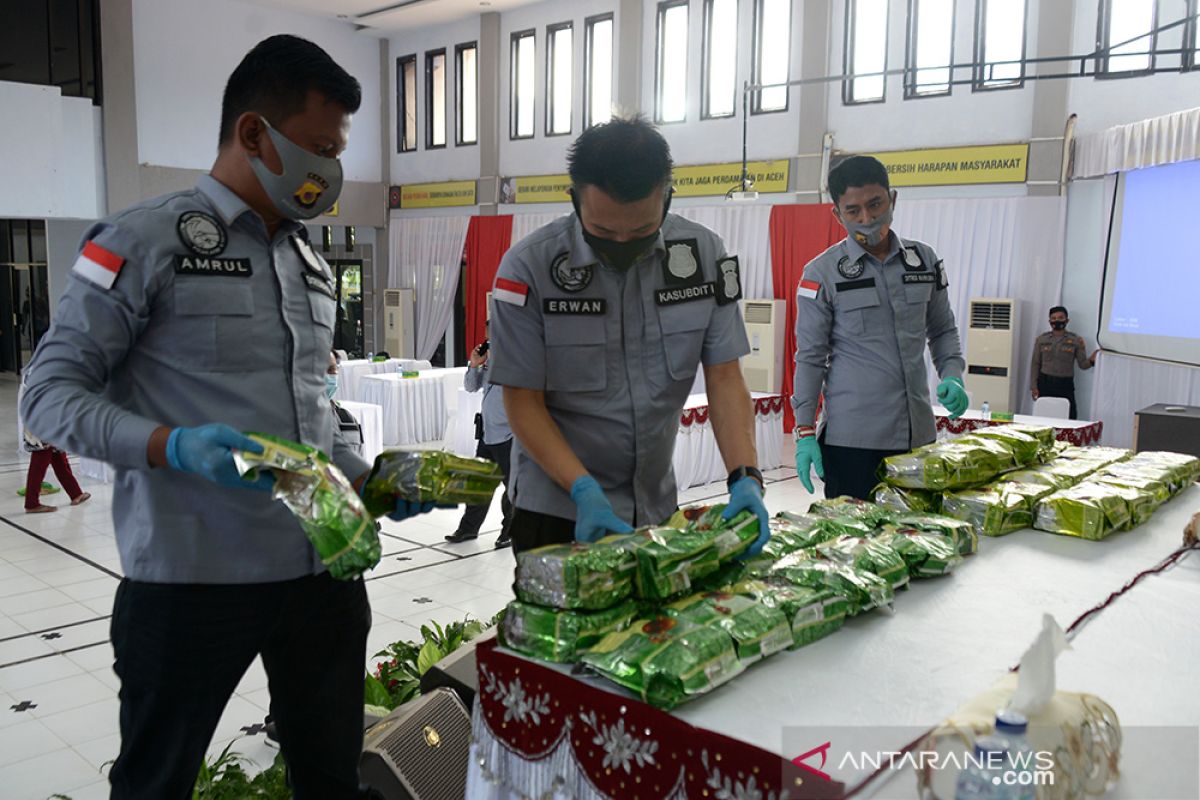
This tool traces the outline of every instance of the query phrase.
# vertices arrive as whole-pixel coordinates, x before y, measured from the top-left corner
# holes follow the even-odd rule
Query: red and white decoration
[[[1054,428],[1056,439],[1077,446],[1099,445],[1103,434],[1103,421],[1084,421],[1026,417],[1018,414],[1015,422],[1050,426]],[[951,419],[939,408],[935,412],[939,439],[969,433],[981,428],[1009,424],[1005,421],[997,420],[985,420],[972,415],[971,412],[957,419]]]
[[[77,275],[95,285],[106,290],[111,288],[125,262],[124,258],[108,250],[92,241],[88,241],[85,245],[73,266],[72,271]]]

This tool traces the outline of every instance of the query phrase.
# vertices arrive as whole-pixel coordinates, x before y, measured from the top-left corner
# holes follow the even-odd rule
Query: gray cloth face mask
[[[885,235],[883,231],[885,226],[890,227],[893,217],[893,207],[889,204],[888,210],[869,223],[863,224],[851,222],[839,216],[840,220],[851,238],[863,247],[876,247],[883,241]]]
[[[273,173],[259,157],[248,157],[251,167],[278,213],[285,218],[295,220],[310,219],[325,213],[334,205],[341,191],[343,179],[342,166],[339,159],[319,156],[302,148],[274,129],[266,120],[262,120],[281,160],[282,174]]]

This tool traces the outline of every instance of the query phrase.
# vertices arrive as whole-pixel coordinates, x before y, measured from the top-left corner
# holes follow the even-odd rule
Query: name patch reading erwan
[[[606,299],[602,298],[589,299],[585,298],[548,298],[543,300],[543,311],[547,314],[584,315],[602,315],[606,313]]]
[[[716,297],[716,286],[714,282],[707,282],[699,285],[686,287],[661,289],[656,291],[656,305],[663,306]]]
[[[249,278],[252,274],[251,260],[247,258],[220,258],[186,255],[176,255],[174,265],[175,273],[181,275],[195,275]]]

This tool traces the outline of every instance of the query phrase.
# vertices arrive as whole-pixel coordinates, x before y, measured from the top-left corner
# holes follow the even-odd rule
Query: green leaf
[[[373,676],[367,675],[365,679],[364,692],[364,700],[366,704],[387,707],[391,708],[391,696],[386,687],[377,679]]]
[[[435,640],[429,639],[424,643],[419,653],[417,661],[418,673],[422,675],[434,664],[438,662],[444,655]]]

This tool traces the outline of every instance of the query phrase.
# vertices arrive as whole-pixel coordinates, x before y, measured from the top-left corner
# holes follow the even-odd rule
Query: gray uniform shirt
[[[603,488],[620,518],[635,525],[660,523],[677,508],[677,491],[671,462],[681,412],[699,366],[734,361],[750,351],[739,307],[740,279],[736,257],[727,256],[720,238],[707,228],[669,213],[654,247],[624,274],[598,262],[574,215],[551,222],[508,251],[500,265],[493,297],[491,382],[503,385],[544,391],[547,408],[577,457]],[[515,506],[572,520],[577,511],[568,494],[551,480],[516,440],[513,452]]]
[[[1076,363],[1082,370],[1090,369],[1092,365],[1087,353],[1083,338],[1069,331],[1056,332],[1050,331],[1042,334],[1037,337],[1033,351],[1031,375],[1032,385],[1036,387],[1038,376],[1043,373],[1048,376],[1064,378],[1073,378]]]
[[[965,366],[953,313],[947,299],[945,270],[931,247],[918,241],[903,241],[891,233],[891,249],[882,263],[851,239],[841,241],[807,264],[797,291],[795,375],[792,400],[797,425],[812,425],[823,386],[826,412],[825,442],[832,445],[871,449],[907,449],[934,441],[935,431],[923,352],[927,341],[939,377],[961,377]]]
[[[97,224],[86,233],[84,253],[72,273],[52,325],[32,360],[22,409],[27,426],[40,437],[70,451],[111,463],[116,469],[113,516],[123,570],[130,579],[149,582],[238,583],[281,581],[319,572],[324,568],[292,514],[268,493],[218,486],[199,476],[167,468],[149,469],[146,460],[147,439],[157,426],[195,426],[214,422],[300,441],[328,453],[352,481],[370,467],[337,435],[323,387],[336,315],[330,268],[302,241],[302,226],[286,222],[270,240],[263,222],[234,193],[207,175],[195,189],[149,200]],[[87,278],[89,255],[120,267],[110,288]]]
[[[490,445],[501,444],[511,439],[513,434],[509,425],[503,402],[503,393],[502,388],[488,381],[488,374],[490,370],[490,360],[477,368],[468,368],[464,378],[464,387],[469,392],[477,392],[482,387],[484,392],[481,407],[483,422],[483,443]]]

